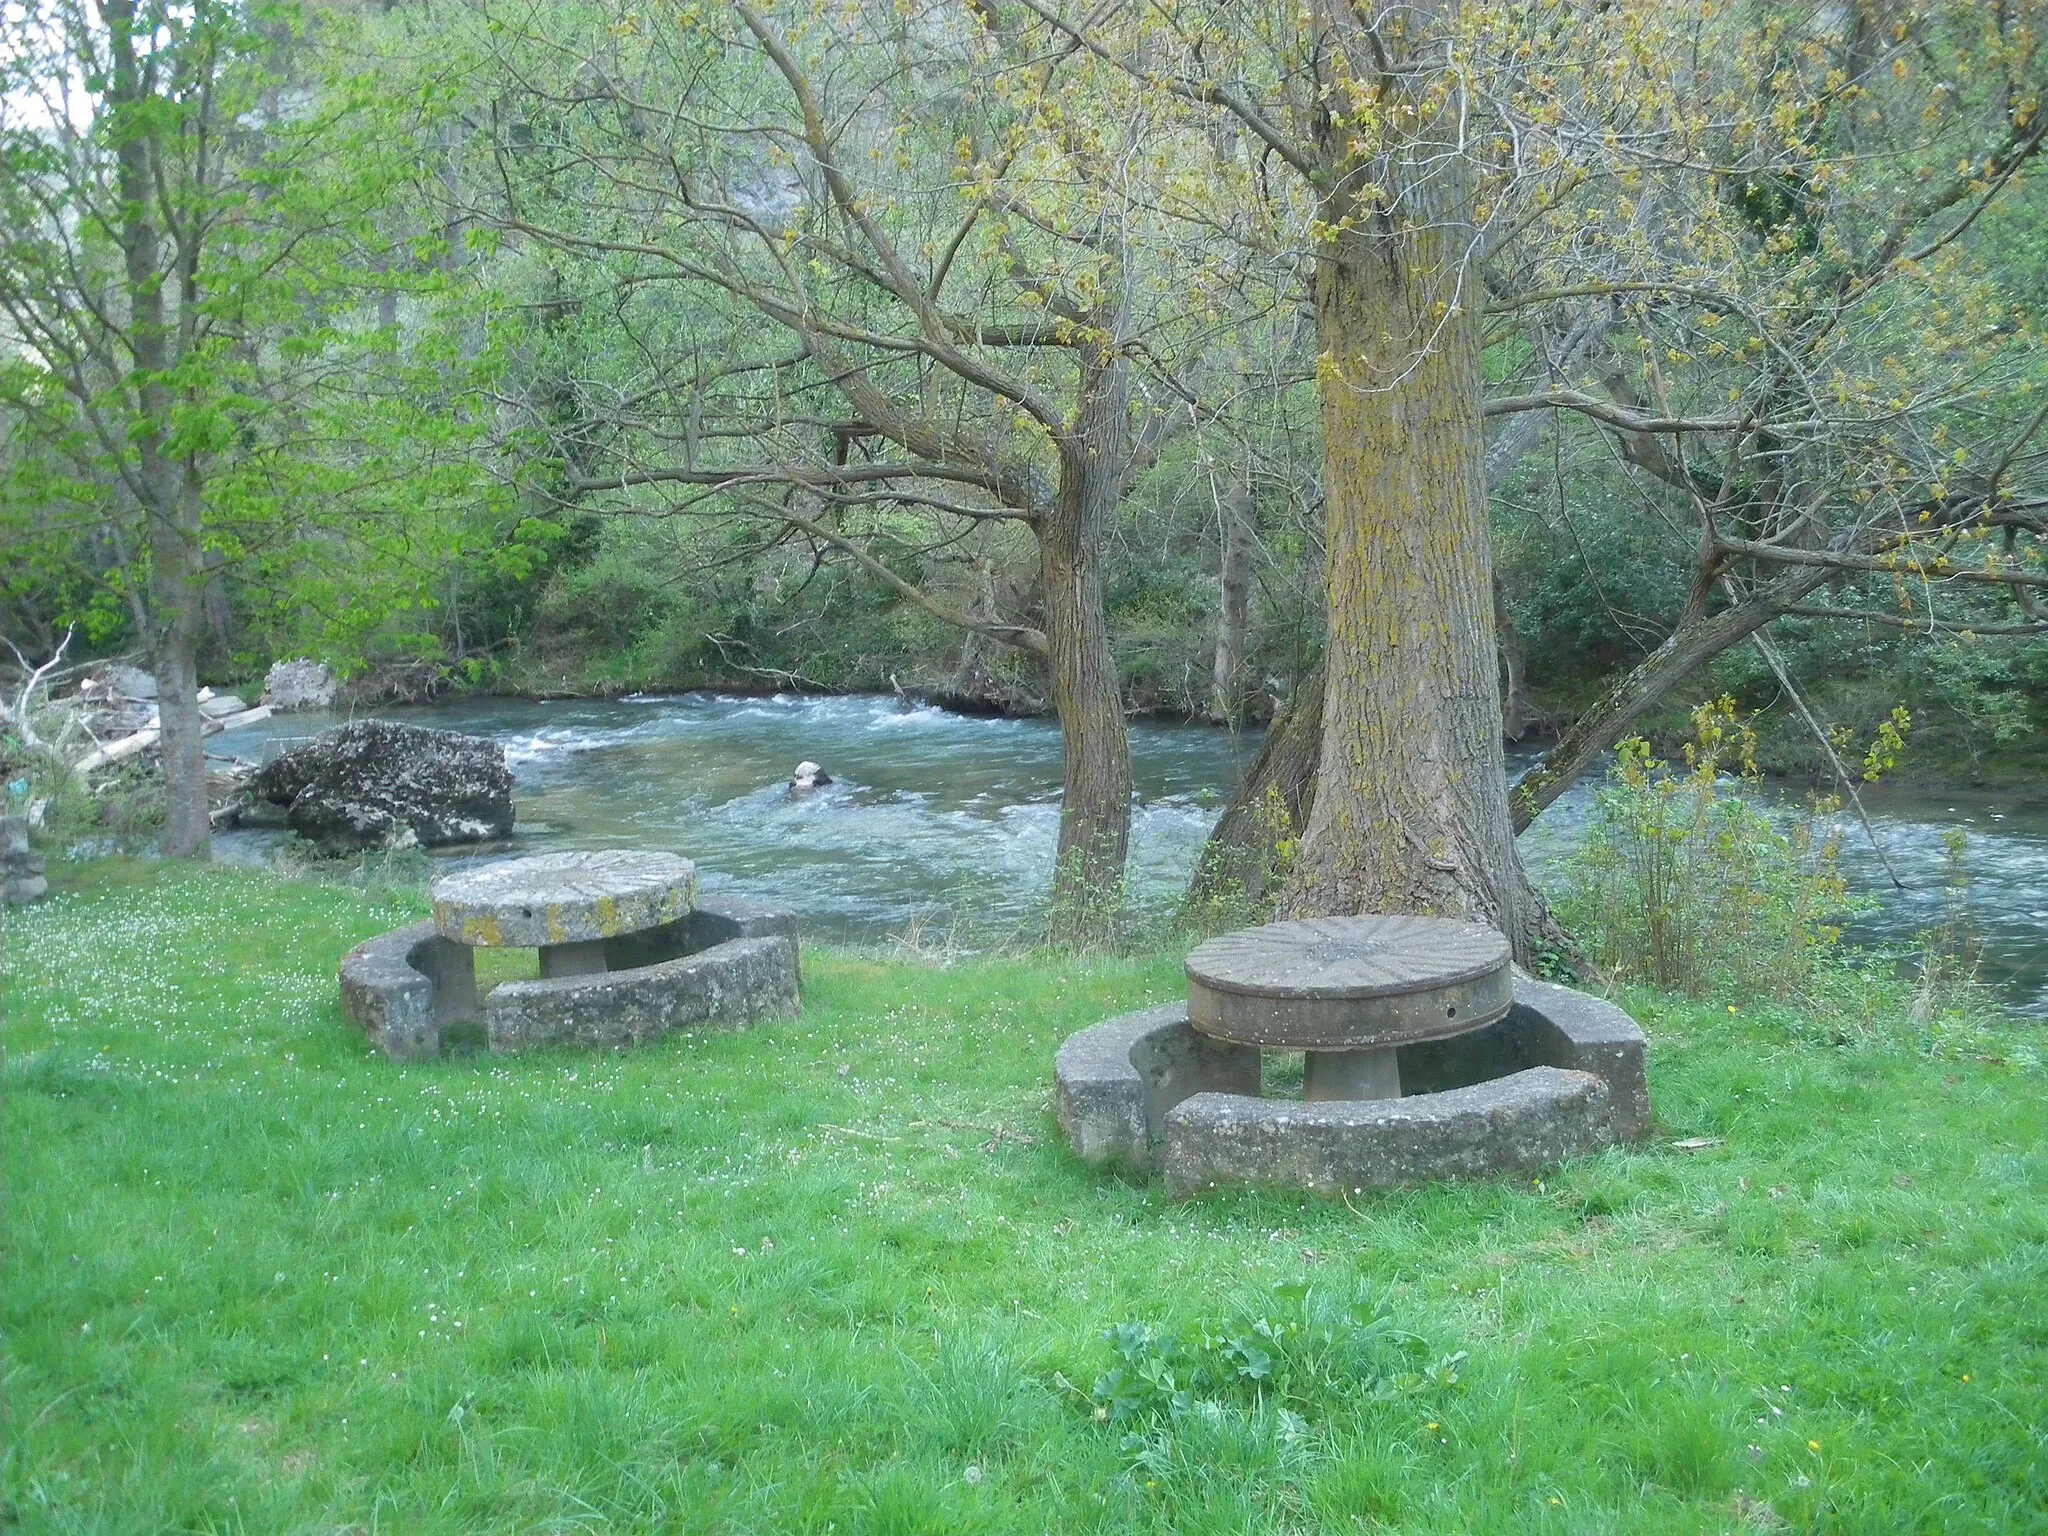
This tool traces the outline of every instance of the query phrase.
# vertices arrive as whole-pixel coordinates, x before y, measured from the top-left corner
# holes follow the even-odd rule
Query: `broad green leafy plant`
[[[1343,1296],[1302,1281],[1277,1284],[1260,1303],[1243,1307],[1229,1324],[1194,1326],[1177,1333],[1140,1321],[1125,1321],[1104,1332],[1116,1360],[1094,1383],[1091,1394],[1096,1422],[1125,1426],[1121,1449],[1140,1468],[1161,1457],[1171,1460],[1173,1433],[1187,1421],[1212,1425],[1233,1415],[1273,1414],[1288,1435],[1305,1430],[1311,1418],[1337,1400],[1380,1401],[1427,1389],[1456,1388],[1464,1351],[1434,1356],[1422,1336],[1397,1324],[1379,1299],[1361,1295]]]

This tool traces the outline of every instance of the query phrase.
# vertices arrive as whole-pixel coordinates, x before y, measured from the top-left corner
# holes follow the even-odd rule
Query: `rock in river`
[[[332,671],[326,665],[307,659],[295,659],[274,663],[266,677],[262,701],[280,712],[304,709],[329,709],[334,706],[340,686]]]
[[[275,760],[263,769],[251,786],[257,799],[287,807],[286,824],[327,851],[478,842],[508,835],[513,828],[512,777],[498,743],[453,732],[374,720],[353,722]]]

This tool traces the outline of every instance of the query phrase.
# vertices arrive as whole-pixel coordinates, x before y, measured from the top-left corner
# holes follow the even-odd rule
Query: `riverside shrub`
[[[1697,997],[1725,990],[1791,999],[1807,994],[1841,938],[1838,918],[1855,908],[1839,870],[1840,835],[1832,819],[1840,801],[1816,795],[1791,818],[1774,818],[1741,791],[1758,785],[1755,732],[1726,696],[1695,708],[1683,769],[1655,757],[1640,737],[1622,743],[1607,786],[1598,792],[1584,850],[1567,865],[1561,907],[1595,961],[1610,974]],[[1889,721],[1865,766],[1871,778],[1896,751],[1902,724]]]

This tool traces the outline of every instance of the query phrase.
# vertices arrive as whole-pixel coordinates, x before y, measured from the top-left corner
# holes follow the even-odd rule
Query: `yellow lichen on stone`
[[[476,947],[499,947],[502,943],[502,931],[496,916],[464,916],[461,926],[461,942]]]

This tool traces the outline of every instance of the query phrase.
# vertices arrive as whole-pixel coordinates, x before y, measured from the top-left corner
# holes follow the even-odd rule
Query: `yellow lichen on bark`
[[[1483,384],[1471,173],[1456,144],[1432,143],[1426,130],[1406,147],[1381,151],[1372,166],[1376,206],[1326,209],[1327,223],[1350,222],[1320,249],[1316,297],[1325,447],[1327,678],[1319,788],[1282,904],[1289,913],[1413,912],[1479,917],[1501,928],[1524,960],[1538,907],[1516,855],[1508,810],[1491,590],[1492,554],[1484,473]]]

